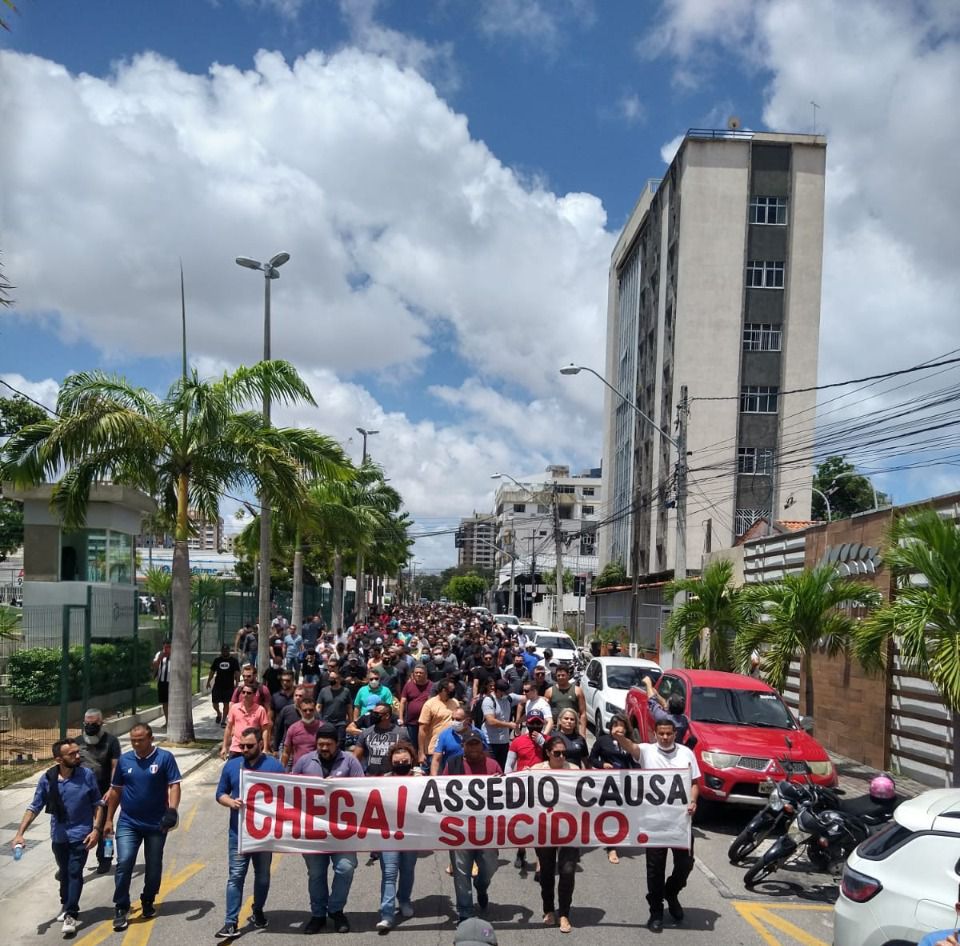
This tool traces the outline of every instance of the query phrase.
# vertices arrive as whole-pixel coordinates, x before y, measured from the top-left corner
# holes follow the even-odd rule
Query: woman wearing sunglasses
[[[572,926],[569,918],[575,882],[576,871],[580,856],[579,847],[537,847],[536,852],[539,864],[539,877],[544,915],[543,920],[545,926],[554,926],[557,922],[554,885],[559,875],[555,897],[559,907],[559,930],[564,933],[571,933]],[[546,761],[532,766],[534,770],[576,769],[578,767],[567,760],[567,746],[563,737],[559,735],[549,738],[544,747]]]

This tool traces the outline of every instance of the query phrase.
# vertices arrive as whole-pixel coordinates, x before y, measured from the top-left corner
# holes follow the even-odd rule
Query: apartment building
[[[496,519],[490,514],[479,514],[475,512],[472,517],[461,519],[455,540],[458,551],[458,565],[492,570],[495,566]]]
[[[605,389],[604,468],[607,472],[611,524],[601,531],[600,566],[618,559],[630,574],[655,575],[674,569],[678,457],[670,441],[639,415],[625,398],[675,440],[682,387],[687,387],[687,464],[686,567],[698,572],[704,552],[731,544],[761,518],[780,518],[786,496],[794,494],[793,517],[807,519],[810,513],[815,394],[807,389],[816,384],[820,310],[826,139],[820,135],[689,130],[662,181],[648,182],[616,244],[609,271],[605,377],[624,397]]]

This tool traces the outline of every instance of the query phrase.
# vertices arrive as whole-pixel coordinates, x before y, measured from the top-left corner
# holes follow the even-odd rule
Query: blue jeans
[[[117,862],[115,870],[115,886],[114,903],[116,908],[126,911],[130,909],[130,887],[133,869],[141,844],[143,845],[145,862],[144,885],[141,897],[141,902],[153,903],[161,885],[163,852],[167,834],[161,830],[144,830],[133,826],[121,816],[115,831]]]
[[[308,891],[312,916],[321,917],[342,912],[345,907],[351,886],[354,872],[357,866],[357,858],[355,853],[340,853],[324,854],[302,855],[307,867],[308,877]],[[332,890],[328,885],[328,868],[333,865],[333,877]]]
[[[52,848],[60,874],[60,901],[64,912],[75,919],[79,914],[79,901],[83,886],[83,871],[89,853],[82,842],[52,842]]]
[[[450,859],[453,871],[456,905],[459,923],[475,915],[471,880],[478,894],[485,893],[498,867],[498,858],[497,851],[493,849],[483,850],[460,849],[450,852]],[[477,863],[478,873],[476,878],[471,878],[473,863]]]
[[[228,877],[226,891],[225,925],[237,924],[242,903],[244,882],[251,862],[254,869],[253,910],[262,910],[266,902],[270,886],[270,874],[272,859],[272,852],[259,852],[248,855],[239,855],[238,850],[238,836],[236,832],[228,831]]]
[[[397,900],[402,905],[410,904],[411,900],[417,857],[416,852],[382,852],[380,856],[381,876],[381,898],[380,911],[381,919],[392,921],[395,917]]]

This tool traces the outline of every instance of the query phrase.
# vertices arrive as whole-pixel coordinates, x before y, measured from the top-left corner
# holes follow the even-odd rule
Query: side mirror
[[[800,716],[798,720],[801,729],[810,734],[812,734],[814,729],[814,718],[811,716]]]
[[[600,685],[598,681],[590,679],[587,680],[588,686],[589,686],[593,688],[599,688]]]

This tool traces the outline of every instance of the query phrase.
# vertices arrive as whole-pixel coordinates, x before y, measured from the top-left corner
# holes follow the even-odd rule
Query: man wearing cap
[[[472,916],[459,924],[454,937],[454,946],[498,946],[498,942],[493,928],[489,922]]]
[[[532,674],[539,661],[535,651],[535,645],[532,641],[528,641],[525,646],[522,658],[528,672]]]
[[[351,852],[302,854],[307,868],[311,916],[302,931],[307,934],[316,934],[325,928],[328,915],[338,933],[350,932],[350,924],[344,912],[357,862],[356,854]],[[293,766],[292,773],[330,778],[363,777],[362,765],[355,757],[340,750],[337,729],[332,724],[324,722],[318,728],[316,735],[316,752],[302,756]],[[328,872],[331,865],[333,869],[332,888],[329,884]]]
[[[442,731],[438,737],[431,761],[431,775],[437,776],[444,768],[452,757],[463,755],[463,739],[467,734],[472,733],[480,737],[481,741],[486,745],[486,738],[481,731],[472,725],[470,718],[466,711],[461,705],[453,711],[450,727]]]
[[[476,906],[481,910],[485,910],[489,903],[488,889],[493,876],[498,868],[498,853],[496,849],[471,849],[459,848],[450,852],[450,863],[453,876],[458,924],[474,915],[474,889],[476,893]],[[459,775],[472,777],[502,774],[499,764],[486,754],[482,738],[476,729],[471,729],[463,738],[462,753],[451,758],[442,770],[444,775]]]
[[[510,773],[530,768],[544,761],[544,747],[546,740],[544,734],[546,720],[543,712],[534,708],[526,713],[526,732],[514,738],[509,745],[507,761],[504,771]],[[521,870],[525,869],[525,848],[518,848],[514,865]]]
[[[214,935],[218,938],[229,939],[238,935],[238,920],[242,902],[244,882],[250,865],[254,868],[254,882],[252,922],[257,929],[264,929],[269,923],[263,911],[269,891],[272,853],[262,851],[247,855],[238,854],[239,814],[245,805],[239,798],[241,769],[276,774],[285,770],[279,761],[264,752],[263,731],[256,727],[247,727],[241,734],[239,743],[241,755],[229,760],[222,769],[216,792],[217,802],[230,810],[228,837],[228,872],[224,926]]]

